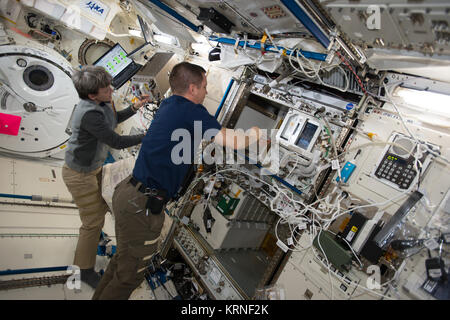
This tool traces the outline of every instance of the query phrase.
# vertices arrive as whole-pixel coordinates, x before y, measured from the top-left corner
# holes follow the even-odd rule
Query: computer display
[[[94,65],[104,67],[111,75],[113,77],[112,84],[115,89],[119,88],[123,85],[129,80],[141,69],[142,65],[135,63],[132,58],[128,57],[127,53],[120,44],[117,43],[107,52],[94,63]]]
[[[151,30],[147,23],[138,15],[137,15],[139,23],[145,42],[141,45],[128,54],[127,57],[129,57],[133,55],[137,52],[139,51],[149,44],[151,44],[152,35],[152,31]]]
[[[128,66],[133,63],[132,59],[127,57],[127,53],[120,44],[117,44],[112,48],[95,62],[94,65],[104,67],[111,75],[114,79],[118,75]]]
[[[150,43],[152,38],[152,35],[151,37],[152,32],[150,28],[146,22],[145,22],[141,16],[137,15],[138,21],[145,41],[145,43]]]
[[[317,130],[318,126],[309,122],[307,122],[300,136],[297,141],[296,145],[301,148],[307,150]]]

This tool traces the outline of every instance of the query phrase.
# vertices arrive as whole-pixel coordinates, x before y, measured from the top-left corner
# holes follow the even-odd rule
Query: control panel
[[[394,154],[388,152],[384,156],[381,162],[376,171],[375,176],[380,179],[384,179],[391,182],[396,185],[401,189],[407,189],[411,184],[417,173],[413,168],[413,163],[406,161],[400,157]]]
[[[386,147],[382,156],[374,172],[374,176],[383,182],[395,188],[404,190],[408,189],[416,178],[418,169],[423,172],[427,167],[429,163],[428,157],[430,154],[424,146],[420,146],[418,151],[416,142],[410,138],[400,133],[394,133],[389,140],[392,143]],[[429,144],[429,148],[433,149],[435,148]]]
[[[316,141],[322,130],[322,125],[317,120],[312,117],[309,117],[302,113],[293,111],[290,111],[286,116],[277,135],[277,140],[284,146],[289,149],[300,153],[303,155],[309,155],[310,159],[312,156],[311,152]]]
[[[309,114],[313,115],[318,109],[323,108],[325,109],[324,113],[328,117],[336,120],[341,119],[354,109],[354,104],[348,101],[318,92],[306,90],[300,87],[291,85],[283,84],[278,85],[276,88],[271,88],[268,83],[271,80],[256,74],[253,78],[254,82],[251,88],[251,93],[279,104]]]
[[[195,273],[196,273],[207,290],[216,300],[241,300],[243,297],[227,277],[213,257],[208,255],[207,251],[203,248],[193,235],[187,228],[182,226],[179,229],[174,239],[175,246],[187,261]]]
[[[277,281],[277,284],[282,285],[286,292],[286,299],[314,300],[319,299],[340,299],[344,300],[351,299],[378,299],[383,296],[383,289],[371,291],[367,287],[369,274],[352,267],[350,271],[344,271],[340,270],[330,262],[330,252],[327,260],[319,249],[310,247],[311,242],[309,233],[305,231],[299,240],[299,248],[303,248],[302,250],[294,251],[288,260],[288,262]]]

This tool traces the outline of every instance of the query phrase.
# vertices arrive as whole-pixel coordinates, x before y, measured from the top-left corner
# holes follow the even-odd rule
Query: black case
[[[228,19],[223,15],[217,11],[213,8],[205,8],[199,7],[200,13],[197,19],[202,22],[212,30],[219,33],[224,33],[229,34],[234,24]]]

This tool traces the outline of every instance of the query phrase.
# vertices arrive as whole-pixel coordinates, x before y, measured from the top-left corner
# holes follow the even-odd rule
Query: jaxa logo
[[[86,8],[90,9],[93,12],[97,13],[101,15],[103,15],[105,10],[102,6],[95,1],[88,1],[88,2],[84,4],[86,4]]]

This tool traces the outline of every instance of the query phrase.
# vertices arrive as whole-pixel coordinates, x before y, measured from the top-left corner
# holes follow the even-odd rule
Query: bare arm
[[[239,150],[247,148],[250,144],[258,142],[261,136],[260,128],[256,127],[251,127],[245,134],[243,130],[235,130],[226,128],[222,128],[219,132],[214,138],[214,142],[218,144],[235,150]]]

